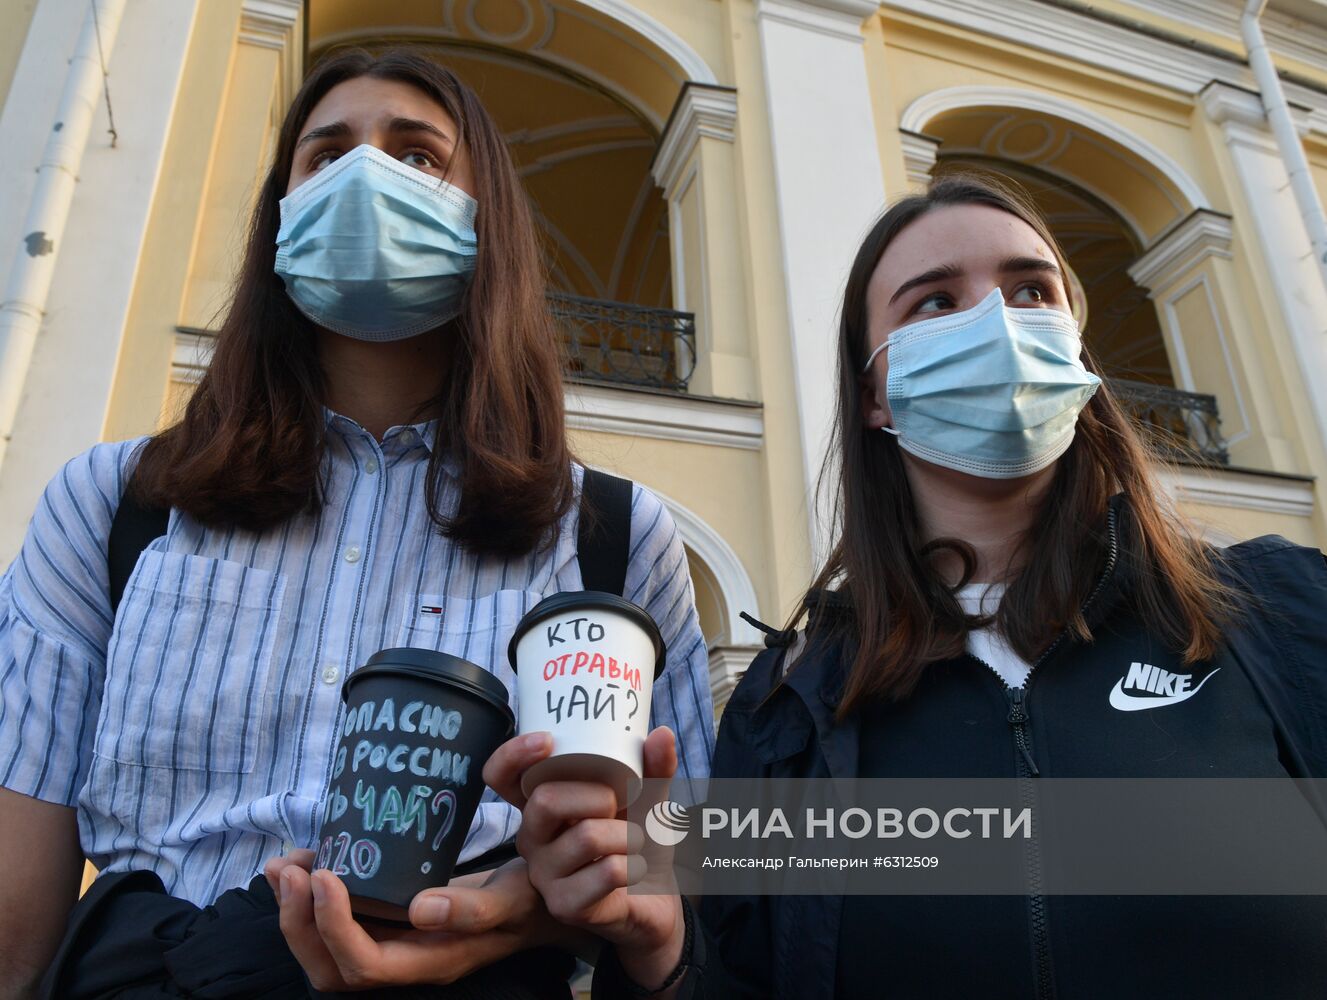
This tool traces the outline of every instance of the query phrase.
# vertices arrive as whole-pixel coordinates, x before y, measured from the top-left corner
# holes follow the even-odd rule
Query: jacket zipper
[[[1053,1000],[1055,992],[1051,963],[1045,899],[1042,893],[1042,868],[1038,834],[1035,830],[1025,849],[1025,867],[1027,878],[1036,996],[1038,1000]],[[1041,776],[1032,754],[1027,729],[1030,718],[1026,703],[1026,696],[1036,671],[1062,643],[1068,630],[1060,634],[1032,665],[1022,687],[1014,688],[1004,685],[1010,708],[1007,719],[1011,727],[1016,751],[1016,766],[1022,808],[1034,809],[1036,794],[1031,779]],[[1100,594],[1115,567],[1118,545],[1115,509],[1108,508],[1108,551],[1107,562],[1094,588],[1082,606],[1079,614],[1085,614]],[[980,660],[989,669],[994,669]]]

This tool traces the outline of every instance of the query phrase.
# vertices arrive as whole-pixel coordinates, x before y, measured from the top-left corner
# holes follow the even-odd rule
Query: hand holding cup
[[[529,877],[553,917],[570,926],[587,930],[614,944],[626,974],[645,987],[657,986],[679,962],[685,933],[680,898],[675,891],[650,894],[629,892],[627,887],[639,884],[647,872],[646,852],[663,850],[650,844],[639,826],[628,821],[611,786],[597,782],[545,780],[527,796],[521,789],[525,772],[552,753],[553,742],[547,733],[528,733],[506,742],[493,754],[484,770],[485,782],[524,813],[516,847],[529,866]],[[652,730],[644,744],[644,779],[671,779],[677,768],[675,735],[666,726]],[[666,857],[650,857],[649,871],[669,871]]]
[[[413,898],[408,911],[412,927],[398,928],[375,923],[361,924],[352,913],[347,886],[329,870],[311,871],[314,852],[298,850],[268,861],[263,872],[280,903],[280,927],[292,952],[315,988],[324,991],[359,990],[392,985],[450,983],[516,952],[546,944],[572,945],[565,931],[550,916],[528,878],[526,864],[518,859],[496,870],[455,878],[446,888],[426,889]]]

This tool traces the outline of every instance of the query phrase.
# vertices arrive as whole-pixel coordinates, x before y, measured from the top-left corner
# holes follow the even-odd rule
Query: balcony
[[[566,346],[567,374],[571,379],[681,392],[685,392],[696,365],[696,331],[694,314],[594,299],[562,293],[551,293],[547,299]]]
[[[1162,456],[1173,461],[1226,467],[1230,464],[1227,446],[1221,432],[1216,398],[1211,395],[1194,393],[1165,386],[1117,378],[1107,380],[1111,390],[1123,408],[1141,424]]]

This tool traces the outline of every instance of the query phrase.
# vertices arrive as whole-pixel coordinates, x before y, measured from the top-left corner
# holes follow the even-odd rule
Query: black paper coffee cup
[[[379,651],[348,677],[342,690],[346,710],[323,815],[322,834],[314,867],[330,869],[346,882],[356,914],[405,922],[410,901],[419,891],[448,883],[484,789],[482,770],[489,757],[515,730],[506,685],[483,668],[454,656],[426,649],[398,648]]]

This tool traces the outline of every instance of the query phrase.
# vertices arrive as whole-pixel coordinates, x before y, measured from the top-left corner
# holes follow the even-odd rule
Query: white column
[[[1262,104],[1255,94],[1214,80],[1199,95],[1207,117],[1219,126],[1243,193],[1265,265],[1265,275],[1274,292],[1295,357],[1299,376],[1303,379],[1304,396],[1313,416],[1319,447],[1327,446],[1327,393],[1322,393],[1322,380],[1327,371],[1327,295],[1296,199],[1290,188],[1286,169],[1267,126]]]
[[[199,0],[136,0],[125,8],[114,50],[108,54],[109,83],[118,132],[117,147],[110,147],[104,100],[100,101],[87,148],[82,160],[59,255],[0,479],[0,565],[7,564],[17,551],[40,492],[62,463],[100,438],[148,220]],[[35,168],[41,146],[6,152]],[[62,79],[64,60],[46,66],[46,72]]]
[[[773,152],[777,200],[809,518],[814,555],[819,562],[827,548],[827,520],[814,506],[814,491],[835,413],[837,318],[847,273],[859,242],[886,202],[863,48],[862,22],[879,8],[876,0],[758,0],[757,6]]]

